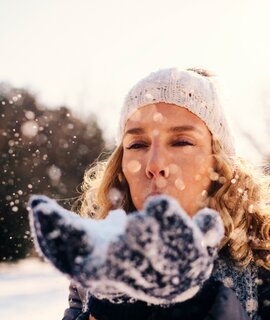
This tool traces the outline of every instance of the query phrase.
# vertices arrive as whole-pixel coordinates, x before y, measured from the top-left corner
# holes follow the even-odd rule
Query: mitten
[[[33,196],[29,201],[31,228],[36,246],[41,254],[61,271],[67,274],[82,286],[86,287],[95,295],[101,294],[108,298],[124,295],[153,304],[168,304],[184,301],[195,295],[211,273],[219,244],[224,234],[224,228],[220,217],[216,211],[208,208],[201,210],[191,219],[180,206],[176,200],[164,195],[149,197],[142,212],[137,212],[127,215],[122,211],[113,211],[109,213],[107,218],[103,220],[84,219],[75,214],[60,207],[55,201],[43,196]]]

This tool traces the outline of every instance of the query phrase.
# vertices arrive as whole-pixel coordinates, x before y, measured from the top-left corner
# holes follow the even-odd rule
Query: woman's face
[[[150,196],[156,194],[166,194],[175,198],[190,216],[194,215],[200,206],[201,201],[211,184],[210,175],[214,165],[214,161],[212,156],[211,135],[204,122],[195,115],[184,108],[175,105],[163,103],[159,103],[152,105],[148,105],[137,110],[128,120],[125,125],[123,141],[123,151],[122,168],[130,189],[131,198],[137,210],[141,210],[146,199]]]

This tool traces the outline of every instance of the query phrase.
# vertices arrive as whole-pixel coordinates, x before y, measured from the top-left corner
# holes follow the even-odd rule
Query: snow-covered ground
[[[68,304],[68,289],[69,281],[66,277],[62,275],[49,264],[42,262],[38,259],[28,259],[16,264],[0,264],[0,319],[13,320],[46,320],[61,320],[63,315],[64,310]]]

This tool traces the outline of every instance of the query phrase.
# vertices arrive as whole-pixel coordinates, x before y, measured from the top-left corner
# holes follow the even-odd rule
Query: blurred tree
[[[82,181],[85,168],[96,159],[104,149],[104,141],[101,130],[93,116],[85,123],[72,115],[68,108],[62,107],[56,110],[50,110],[38,104],[37,99],[27,91],[13,88],[6,84],[0,84],[0,161],[1,165],[0,180],[0,261],[14,261],[28,256],[32,247],[26,205],[30,194],[45,194],[58,200],[65,199],[60,203],[69,209],[72,198],[78,196],[76,189]]]

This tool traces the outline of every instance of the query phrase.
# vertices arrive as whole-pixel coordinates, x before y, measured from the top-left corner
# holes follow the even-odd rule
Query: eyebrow
[[[196,127],[191,125],[182,125],[184,126],[180,126],[170,127],[167,131],[167,132],[172,133],[179,133],[189,131],[195,131],[202,135],[202,131]],[[127,135],[137,135],[144,134],[145,132],[145,130],[143,128],[139,127],[135,128],[132,128],[126,131],[124,135],[124,137]]]
[[[189,125],[183,125],[185,126],[181,126],[171,127],[168,131],[168,132],[173,133],[183,132],[186,131],[195,131],[201,134],[202,134],[202,131],[195,126]]]

